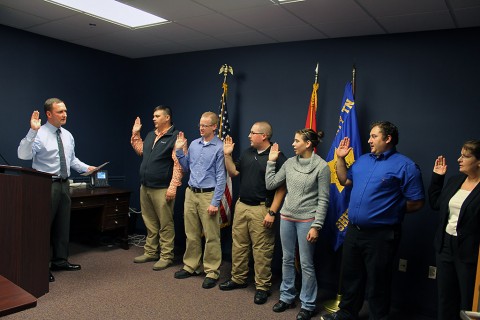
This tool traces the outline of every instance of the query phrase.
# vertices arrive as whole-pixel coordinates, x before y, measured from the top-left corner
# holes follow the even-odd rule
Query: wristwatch
[[[272,211],[273,210],[268,210],[268,214],[273,217],[276,215],[276,212]]]

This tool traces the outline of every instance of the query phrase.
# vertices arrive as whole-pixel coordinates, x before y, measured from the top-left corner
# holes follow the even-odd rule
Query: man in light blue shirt
[[[30,129],[25,138],[21,140],[18,150],[18,157],[23,160],[32,160],[32,167],[39,171],[53,174],[52,193],[51,229],[50,233],[53,252],[51,260],[51,271],[59,270],[76,271],[81,269],[80,265],[68,263],[68,252],[70,221],[70,195],[68,178],[71,168],[80,173],[96,169],[80,161],[75,155],[74,147],[75,147],[74,139],[70,132],[61,127],[66,124],[67,114],[67,109],[63,101],[57,98],[49,98],[44,105],[44,110],[47,117],[47,123],[41,126],[41,121],[38,110],[33,112],[30,122]],[[50,282],[56,281],[54,277],[50,272],[49,278]]]
[[[218,122],[218,116],[212,112],[207,112],[201,115],[199,127],[201,137],[193,141],[186,152],[187,141],[182,131],[179,134],[175,145],[176,155],[184,172],[190,171],[189,184],[185,195],[184,216],[186,239],[186,248],[183,259],[184,267],[174,275],[176,279],[184,279],[199,273],[201,269],[202,245],[202,233],[205,237],[205,251],[203,257],[203,269],[206,274],[202,287],[206,289],[213,288],[218,280],[220,273],[219,269],[221,264],[220,226],[218,214],[221,198],[225,190],[226,180],[226,172],[224,164],[223,142],[215,134]]]

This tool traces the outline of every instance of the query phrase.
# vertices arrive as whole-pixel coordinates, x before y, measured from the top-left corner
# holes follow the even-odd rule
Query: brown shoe
[[[143,255],[138,256],[134,258],[134,263],[144,263],[152,261],[156,261],[159,260],[159,256],[157,255],[152,256],[143,254]]]
[[[153,270],[157,271],[166,269],[167,268],[173,264],[173,262],[171,261],[167,261],[160,259],[153,265]]]

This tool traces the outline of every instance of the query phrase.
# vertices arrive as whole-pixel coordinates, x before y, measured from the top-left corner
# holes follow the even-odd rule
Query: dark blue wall
[[[118,134],[130,131],[130,124],[124,116],[123,111],[129,104],[132,60],[56,40],[31,34],[6,27],[0,26],[1,47],[0,52],[0,93],[2,104],[0,123],[2,142],[0,146],[0,152],[11,165],[31,166],[31,161],[22,161],[17,158],[17,147],[19,142],[26,134],[30,126],[30,118],[33,110],[39,109],[43,125],[47,120],[43,110],[43,102],[49,97],[58,97],[66,102],[68,116],[66,127],[74,135],[76,144],[76,154],[79,159],[91,165],[98,165],[106,161],[111,162],[107,168],[111,176],[123,176],[128,168],[123,156],[130,147],[129,140]]]
[[[173,107],[175,124],[191,141],[198,136],[197,124],[202,111],[218,111],[223,76],[217,74],[221,64],[233,65],[235,75],[228,78],[229,90],[228,106],[237,153],[248,146],[247,136],[252,122],[268,119],[274,127],[274,139],[288,157],[293,155],[291,144],[293,133],[304,125],[313,82],[315,65],[319,61],[318,128],[324,130],[326,135],[318,153],[325,158],[335,133],[345,82],[350,80],[352,65],[357,65],[356,107],[366,151],[370,123],[377,120],[390,120],[398,126],[400,131],[399,151],[413,158],[423,170],[424,184],[428,186],[434,159],[439,153],[447,156],[450,175],[458,170],[456,162],[463,141],[479,137],[477,97],[480,64],[478,63],[480,28],[300,42],[206,51],[132,60],[0,26],[1,50],[0,94],[4,104],[0,120],[2,140],[0,151],[12,165],[31,165],[16,159],[17,144],[27,131],[31,112],[51,96],[58,96],[66,101],[70,116],[67,127],[76,137],[78,157],[88,163],[97,164],[107,160],[112,162],[108,168],[111,175],[125,176],[125,186],[134,191],[130,206],[138,208],[138,168],[140,161],[129,145],[131,127],[136,116],[140,116],[143,122],[142,137],[152,128],[152,109],[160,103]],[[426,206],[420,212],[407,216],[404,223],[403,238],[398,257],[409,260],[407,273],[396,272],[393,287],[395,306],[434,315],[436,302],[436,282],[427,278],[429,265],[435,265],[432,241],[437,222],[436,214]],[[338,256],[333,253],[327,243],[320,243],[318,254],[319,264],[318,279],[323,288],[335,289],[337,281]],[[184,186],[179,192],[176,205],[177,243],[184,243],[181,221]]]

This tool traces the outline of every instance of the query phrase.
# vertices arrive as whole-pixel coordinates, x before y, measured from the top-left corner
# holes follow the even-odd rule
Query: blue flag
[[[343,243],[348,222],[348,208],[350,197],[351,187],[344,187],[339,184],[335,169],[335,164],[337,159],[336,152],[341,140],[345,137],[349,137],[352,149],[345,159],[348,168],[352,165],[355,160],[359,158],[361,154],[361,144],[357,121],[356,112],[352,88],[352,84],[348,82],[345,87],[345,91],[343,96],[337,132],[326,159],[331,171],[330,200],[325,224],[327,235],[332,241],[335,252]]]

